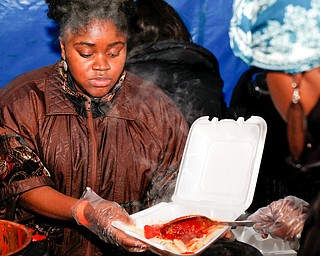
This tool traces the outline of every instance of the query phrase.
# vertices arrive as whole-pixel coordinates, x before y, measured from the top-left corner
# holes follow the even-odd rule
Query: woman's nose
[[[106,70],[110,69],[110,66],[108,61],[107,56],[99,55],[97,57],[96,55],[93,65],[93,70]]]

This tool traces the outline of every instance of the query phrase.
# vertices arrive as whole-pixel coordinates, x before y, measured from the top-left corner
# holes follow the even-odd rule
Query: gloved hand
[[[309,205],[308,203],[301,199],[293,196],[288,196],[284,198],[273,202],[269,205],[265,207],[259,209],[253,214],[248,217],[248,220],[259,222],[252,227],[258,232],[265,238],[270,235],[274,238],[279,238],[290,243],[291,248],[297,250],[299,243],[306,216]]]
[[[135,222],[122,207],[118,204],[114,202],[105,200],[100,197],[91,189],[88,187],[82,196],[72,208],[72,215],[79,225],[83,225],[100,237],[103,241],[121,246],[127,250],[133,252],[142,252],[147,250],[147,245],[138,240],[127,235],[120,230],[112,226],[111,223],[116,220],[133,226]]]

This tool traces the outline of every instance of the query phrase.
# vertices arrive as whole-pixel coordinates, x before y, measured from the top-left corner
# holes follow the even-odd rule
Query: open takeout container
[[[249,207],[252,202],[260,165],[267,129],[266,122],[260,117],[254,116],[246,120],[241,117],[237,120],[212,118],[211,122],[207,116],[197,119],[191,126],[187,140],[172,201],[168,203],[161,203],[147,209],[131,215],[136,222],[136,228],[143,230],[145,225],[161,224],[185,215],[198,214],[219,220],[235,220]],[[130,235],[148,244],[152,252],[162,255],[185,255],[173,251],[164,245],[145,238],[143,234],[137,232],[122,223],[114,222],[113,225]],[[192,254],[197,256],[206,249],[226,231],[227,227],[223,227],[202,247]]]

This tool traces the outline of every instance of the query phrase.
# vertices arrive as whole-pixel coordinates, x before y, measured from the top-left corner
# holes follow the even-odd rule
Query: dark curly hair
[[[134,9],[134,0],[45,0],[48,5],[48,11],[47,16],[55,21],[60,27],[60,36],[63,36],[65,31],[70,28],[73,33],[78,33],[80,29],[84,28],[93,20],[111,20],[120,32],[127,34],[129,33],[130,23]]]
[[[146,43],[155,43],[164,40],[173,39],[181,41],[192,41],[191,36],[185,24],[180,16],[173,7],[163,0],[135,0],[135,14],[132,21],[132,26],[131,33],[129,36],[128,44],[129,48],[133,48],[138,45]]]

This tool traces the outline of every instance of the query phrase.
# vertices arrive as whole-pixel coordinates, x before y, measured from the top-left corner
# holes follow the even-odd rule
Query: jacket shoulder
[[[43,86],[45,81],[49,76],[52,72],[54,65],[50,65],[48,66],[42,67],[25,73],[20,75],[13,79],[13,80],[3,87],[2,87],[0,91],[2,96],[3,96],[22,90],[28,91],[31,87],[37,88],[41,90],[43,90],[42,86]]]

